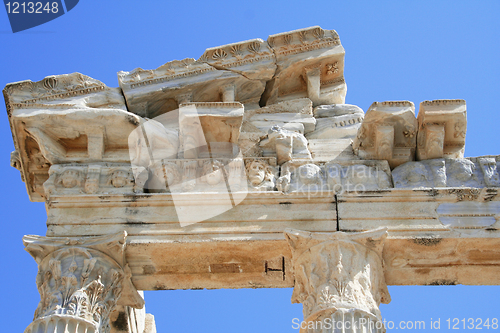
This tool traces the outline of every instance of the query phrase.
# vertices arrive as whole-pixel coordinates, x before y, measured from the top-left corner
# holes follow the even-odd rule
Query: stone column
[[[301,324],[300,333],[353,332],[386,332],[379,309],[379,303],[390,303],[390,296],[385,282],[382,255],[383,244],[388,232],[384,229],[369,232],[349,233],[340,232],[328,233],[314,233],[295,230],[286,230],[285,235],[292,250],[292,258],[295,282],[292,298],[292,303],[303,303],[304,320]]]
[[[41,296],[41,300],[34,314],[34,321],[26,328],[25,333],[105,333],[110,332],[109,316],[117,304],[137,308],[144,307],[144,301],[134,286],[131,281],[131,270],[125,262],[126,231],[118,234],[95,237],[76,238],[29,236],[24,236],[23,241],[27,250],[34,258],[38,265],[38,272],[36,282]]]

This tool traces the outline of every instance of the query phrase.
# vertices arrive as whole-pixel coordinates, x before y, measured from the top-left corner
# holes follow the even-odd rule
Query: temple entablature
[[[305,320],[317,322],[365,319],[375,323],[382,321],[378,304],[390,301],[386,284],[486,284],[500,275],[500,156],[464,157],[466,126],[466,105],[464,100],[421,101],[417,118],[413,101],[374,102],[366,111],[345,101],[344,51],[336,31],[312,27],[293,31],[206,49],[199,59],[173,60],[153,70],[138,69],[118,72],[119,88],[110,88],[99,81],[78,73],[50,76],[38,82],[23,81],[6,85],[4,92],[15,148],[9,163],[20,172],[31,201],[45,201],[47,212],[47,237],[26,236],[26,247],[39,263],[38,285],[42,300],[27,333],[56,332],[108,332],[116,315],[133,317],[143,303],[137,290],[216,288],[294,287],[293,301],[303,303]],[[88,312],[82,305],[90,302],[91,293],[107,304]]]

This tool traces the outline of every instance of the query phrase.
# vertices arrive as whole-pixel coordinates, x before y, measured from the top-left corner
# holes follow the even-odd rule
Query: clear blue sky
[[[206,48],[259,37],[265,40],[268,35],[315,25],[338,31],[345,50],[345,77],[348,88],[346,102],[357,105],[366,111],[372,101],[409,100],[417,104],[424,100],[458,98],[466,100],[468,111],[466,156],[499,155],[498,134],[500,114],[497,108],[500,73],[500,1],[494,1],[287,1],[153,1],[81,0],[73,10],[55,20],[16,35],[11,32],[5,10],[0,9],[0,85],[2,89],[7,83],[29,79],[37,81],[49,75],[79,72],[100,80],[109,86],[118,86],[116,73],[121,70],[129,71],[137,67],[152,69],[172,60],[189,57],[198,58]],[[219,333],[262,332],[299,332],[291,328],[293,318],[302,316],[302,306],[290,304],[292,289],[235,290],[146,292],[146,310],[155,315],[158,332],[215,332]],[[1,332],[22,332],[29,324],[40,298],[35,286],[36,264],[23,247],[21,238],[25,234],[44,235],[46,215],[44,203],[30,203],[18,171],[9,166],[9,154],[14,148],[4,105],[2,101],[0,115],[0,167],[2,171],[3,235],[0,245],[2,300],[0,304]],[[393,302],[381,307],[383,317],[397,323],[402,320],[424,320],[428,331],[430,319],[441,318],[441,331],[446,331],[444,321],[448,318],[500,318],[500,286],[434,287],[389,287]],[[500,284],[500,278],[490,283]]]

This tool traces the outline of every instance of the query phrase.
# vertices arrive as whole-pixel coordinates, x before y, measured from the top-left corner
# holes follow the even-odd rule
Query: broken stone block
[[[326,178],[329,189],[333,190],[337,195],[347,191],[353,191],[357,192],[366,191],[374,191],[393,187],[390,168],[387,161],[374,161],[365,160],[361,161],[332,161],[325,164],[325,168]]]
[[[473,161],[476,160],[480,167],[483,174],[483,178],[485,183],[488,187],[496,187],[500,186],[499,163],[497,160],[499,156],[482,156],[484,157],[479,157],[475,159],[473,158],[468,158]]]
[[[327,187],[325,171],[323,167],[303,160],[297,160],[293,161],[289,161],[282,165],[281,168],[280,176],[277,182],[277,189],[286,194],[293,192],[310,192],[312,191],[317,193],[321,191],[328,191]]]
[[[269,137],[261,141],[260,146],[262,147],[264,156],[277,156],[278,164],[280,165],[293,159],[311,159],[311,155],[308,149],[307,139],[302,134],[284,129],[278,126],[274,126],[269,131],[268,136]]]
[[[445,159],[446,167],[446,185],[449,187],[464,187],[481,188],[486,186],[483,173],[477,159],[461,158],[455,159]]]
[[[323,105],[319,106],[314,109],[314,115],[317,120],[316,127],[314,131],[305,135],[309,139],[342,139],[353,138],[355,137],[364,117],[364,112],[357,106],[345,104],[335,104],[333,105]]]
[[[315,118],[327,118],[340,116],[347,115],[355,115],[364,116],[364,111],[359,107],[355,105],[347,104],[333,104],[329,105],[321,105],[314,108],[313,113]]]
[[[466,187],[470,188],[499,187],[500,185],[499,166],[500,156],[483,156],[478,157],[451,159],[432,159],[415,162],[408,162],[399,166],[392,171],[393,180],[395,188],[443,187]]]
[[[417,119],[419,124],[417,143],[417,160],[423,160],[437,158],[463,158],[465,146],[466,124],[466,105],[464,100],[435,100],[421,102]]]
[[[416,140],[417,121],[414,114],[414,103],[407,101],[389,101],[387,102],[374,102],[369,108],[354,140],[353,145],[354,152],[363,159],[387,160],[392,169],[403,163],[414,160]]]
[[[257,106],[265,87],[265,78],[258,80],[252,80],[234,71],[222,69],[223,67],[213,66],[201,60],[196,61],[189,58],[181,61],[176,60],[169,62],[155,70],[145,70],[138,68],[130,72],[118,72],[118,79],[130,111],[144,117],[153,118],[165,113],[179,108],[179,104],[194,102],[226,102],[237,101]]]
[[[267,105],[291,99],[306,97],[312,100],[313,105],[345,103],[346,87],[343,75],[344,67],[344,51],[337,33],[333,30],[324,30],[318,26],[292,31],[269,36],[267,43],[275,51],[277,68],[276,74],[272,80],[268,81],[266,89],[262,99]]]
[[[16,140],[17,162],[13,163],[21,169],[22,178],[27,181],[27,188],[32,201],[42,201],[45,192],[42,185],[49,177],[49,169],[52,164],[101,162],[122,163],[129,162],[128,135],[140,124],[141,118],[127,111],[123,97],[119,88],[110,88],[99,81],[79,73],[51,76],[37,82],[25,81],[10,84],[5,87],[4,91],[9,119]]]
[[[361,160],[358,156],[354,154],[352,147],[352,139],[308,139],[308,146],[312,156],[313,160],[322,161],[339,160],[337,161],[352,160]]]
[[[331,192],[339,194],[349,191],[361,192],[392,188],[391,172],[387,161],[341,161],[319,162],[312,163],[306,160],[296,160],[287,162],[281,166],[280,176],[277,183],[277,189],[285,193],[298,192]]]

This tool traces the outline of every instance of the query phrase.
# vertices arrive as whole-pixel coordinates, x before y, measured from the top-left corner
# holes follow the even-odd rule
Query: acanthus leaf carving
[[[384,264],[382,260],[382,252],[383,244],[388,232],[384,229],[367,232],[348,234],[342,232],[328,233],[314,233],[288,229],[285,234],[291,248],[295,279],[295,286],[291,301],[303,303],[304,321],[309,322],[322,321],[336,317],[343,321],[347,318],[346,313],[355,318],[364,317],[376,322],[381,322],[381,316],[378,307],[381,302],[386,303],[391,302],[384,276]],[[323,332],[319,329],[311,332]],[[358,321],[359,327],[364,325]]]
[[[131,274],[130,269],[122,260],[116,260],[123,255],[123,246],[118,235],[111,235],[111,242],[102,237],[90,237],[81,242],[69,242],[65,239],[40,237],[36,240],[32,237],[25,237],[25,243],[28,251],[36,258],[44,257],[39,261],[39,272],[37,276],[37,283],[41,298],[40,302],[35,312],[34,325],[52,318],[57,321],[63,318],[70,317],[78,321],[81,326],[97,332],[109,333],[109,314],[118,303],[135,307],[142,307],[144,302],[131,282]],[[126,295],[124,300],[121,295]]]

